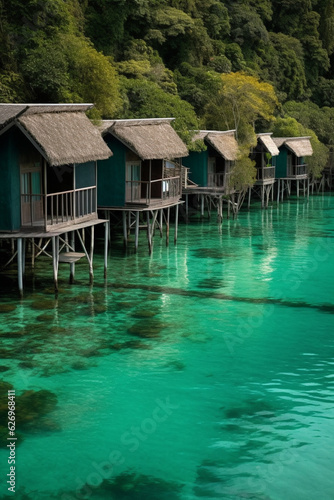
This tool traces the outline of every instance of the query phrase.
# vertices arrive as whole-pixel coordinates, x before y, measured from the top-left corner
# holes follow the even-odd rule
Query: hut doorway
[[[140,183],[141,175],[141,162],[139,161],[126,162],[126,202],[140,202],[141,196],[141,181]]]
[[[20,169],[21,201],[21,226],[35,226],[42,225],[44,220],[43,211],[42,180],[41,164],[38,164],[34,166],[30,165],[21,165]]]
[[[216,186],[216,158],[214,157],[209,157],[208,160],[208,187],[212,187]]]

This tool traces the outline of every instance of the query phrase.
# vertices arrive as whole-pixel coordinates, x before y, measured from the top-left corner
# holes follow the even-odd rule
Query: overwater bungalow
[[[278,193],[277,200],[283,199],[284,191],[287,191],[288,195],[290,195],[293,181],[296,185],[296,192],[298,197],[301,186],[304,194],[309,194],[309,180],[305,158],[305,157],[312,156],[313,152],[312,146],[310,141],[310,137],[275,137],[273,140],[280,151],[276,161],[276,178],[278,181]]]
[[[130,230],[134,227],[135,237],[135,248],[137,252],[139,228],[145,226],[147,230],[149,250],[151,254],[153,233],[157,225],[162,236],[163,219],[166,223],[166,236],[168,244],[170,217],[170,209],[175,206],[175,241],[177,236],[178,210],[182,195],[182,158],[189,154],[186,146],[172,127],[172,117],[161,119],[145,119],[115,120],[103,121],[100,131],[106,143],[113,152],[113,156],[106,160],[98,162],[98,208],[103,211],[109,220],[112,213],[122,212],[124,242],[127,246]]]
[[[49,104],[45,105],[15,104],[0,104],[0,166],[2,174],[0,189],[1,208],[0,215],[0,239],[12,239],[13,247],[17,244],[19,289],[22,294],[25,259],[25,244],[27,240],[31,243],[32,262],[40,253],[45,253],[48,243],[52,242],[52,250],[54,278],[56,291],[58,286],[58,262],[67,262],[71,264],[71,275],[73,279],[75,261],[84,256],[88,258],[91,280],[93,275],[94,225],[107,222],[98,218],[97,207],[97,160],[108,159],[112,153],[88,118],[85,112],[93,106],[89,104]],[[83,231],[90,227],[91,243],[88,251],[83,237]],[[74,252],[75,233],[82,244],[83,253]],[[59,253],[64,248],[64,254]]]
[[[276,159],[279,154],[279,150],[272,138],[272,133],[262,133],[257,135],[257,145],[251,149],[250,157],[255,163],[255,168],[257,169],[256,180],[253,186],[249,188],[248,208],[249,207],[251,194],[252,192],[261,198],[261,204],[262,208],[268,206],[270,195],[273,200],[274,190],[274,185],[276,181],[275,173],[276,167]]]
[[[189,195],[195,195],[195,199],[200,201],[201,215],[204,215],[205,205],[206,203],[210,215],[211,207],[217,207],[218,216],[222,218],[222,208],[223,198],[227,199],[232,192],[229,180],[231,171],[237,158],[238,152],[238,144],[235,138],[235,130],[223,131],[216,131],[200,130],[194,135],[193,140],[203,140],[206,147],[205,150],[198,152],[193,151],[189,153],[189,156],[183,160],[183,164],[188,168],[188,181],[183,189],[183,193],[186,199],[186,210],[188,214],[188,199]]]

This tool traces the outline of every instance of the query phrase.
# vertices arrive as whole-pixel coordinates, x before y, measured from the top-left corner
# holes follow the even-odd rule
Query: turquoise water
[[[332,500],[334,496],[333,456],[334,378],[334,304],[333,289],[334,267],[334,198],[326,195],[289,201],[262,211],[257,205],[220,225],[213,221],[195,219],[187,225],[180,225],[178,243],[167,248],[157,233],[154,239],[154,254],[148,258],[144,233],[138,254],[123,252],[120,240],[110,248],[108,278],[104,283],[102,250],[95,258],[95,280],[93,288],[88,287],[88,269],[83,261],[76,266],[76,285],[68,285],[68,265],[60,268],[60,297],[55,301],[52,291],[52,268],[48,260],[38,260],[34,279],[28,277],[23,301],[16,300],[14,275],[1,276],[1,303],[0,326],[1,379],[13,385],[17,398],[17,435],[22,439],[16,449],[16,499],[205,500],[221,499],[294,500]],[[6,498],[5,476],[8,472],[8,450],[0,451],[1,498]]]

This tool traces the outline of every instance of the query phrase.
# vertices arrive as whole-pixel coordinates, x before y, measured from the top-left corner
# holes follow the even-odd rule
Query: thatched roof
[[[224,159],[230,161],[234,161],[237,159],[238,151],[238,144],[235,138],[235,130],[223,131],[214,131],[200,130],[194,135],[193,140],[201,139],[208,142]]]
[[[4,132],[6,126],[18,126],[36,146],[51,166],[56,166],[75,163],[82,163],[110,157],[112,153],[103,140],[97,129],[83,113],[91,108],[93,104],[0,104],[0,128]]]
[[[138,155],[142,160],[159,159],[170,159],[188,156],[188,151],[186,146],[172,127],[170,123],[173,119],[153,119],[131,120],[116,120],[103,122],[99,129],[103,135],[110,133]]]
[[[27,114],[25,113],[18,118],[18,123],[39,146],[43,155],[51,166],[57,166],[66,164],[79,163],[109,158],[112,153],[103,140],[98,131],[83,112],[66,112],[52,113],[44,112],[40,114]]]
[[[26,109],[27,109],[27,105],[20,105],[4,104],[0,104],[0,129],[4,127],[13,120],[21,113]]]
[[[67,111],[67,112],[86,111],[92,107],[92,104],[6,104],[0,103],[0,129],[4,127],[12,121],[13,121],[22,114],[28,115],[29,114],[52,113],[57,113]]]
[[[294,153],[297,157],[312,156],[313,152],[312,146],[310,141],[310,137],[296,137],[284,138],[281,137],[277,138],[272,138],[278,148],[284,145]]]
[[[279,150],[277,146],[271,137],[272,133],[263,133],[261,134],[257,134],[257,137],[260,142],[264,145],[267,150],[272,156],[276,156],[279,154]]]

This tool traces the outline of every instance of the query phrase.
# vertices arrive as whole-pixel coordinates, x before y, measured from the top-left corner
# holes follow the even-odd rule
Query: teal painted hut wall
[[[108,160],[101,160],[97,162],[98,178],[97,184],[98,200],[98,207],[121,207],[125,206],[125,182],[126,148],[122,143],[109,134],[104,138],[106,143],[114,154]]]
[[[286,148],[282,147],[279,151],[280,151],[279,155],[276,158],[276,164],[275,177],[278,178],[282,178],[287,176],[287,157],[288,153]]]
[[[207,182],[208,174],[207,170],[208,160],[208,150],[198,152],[190,152],[188,157],[182,158],[182,164],[190,169],[189,172],[189,179],[197,184],[202,187],[207,187]]]
[[[81,164],[76,164],[75,170],[76,176],[75,183],[76,189],[84,188],[96,185],[96,179],[95,162],[91,161],[93,162],[89,162]]]
[[[19,150],[17,146],[21,141],[24,142],[24,138],[20,132],[14,129],[10,129],[0,137],[0,170],[1,174],[0,191],[0,231],[15,231],[20,229],[21,222],[20,199],[20,181],[19,158]]]

